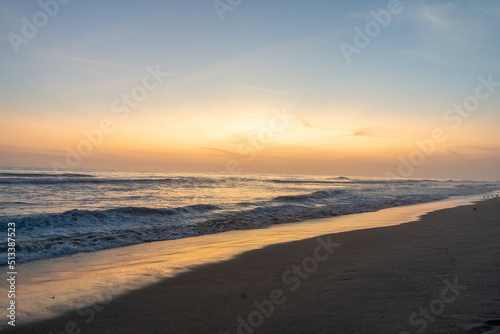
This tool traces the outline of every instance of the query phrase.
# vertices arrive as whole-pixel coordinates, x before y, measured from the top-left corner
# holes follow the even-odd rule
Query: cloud
[[[296,116],[295,118],[301,123],[301,125],[307,128],[313,129],[324,130],[341,131],[343,132],[348,133],[350,132],[344,129],[335,128],[319,126],[314,125],[313,123],[301,116],[297,115]]]
[[[477,145],[475,146],[463,146],[463,147],[472,149],[477,150],[491,152],[500,152],[500,146],[486,145]]]
[[[430,23],[432,27],[436,30],[443,32],[444,31],[448,31],[452,29],[454,25],[454,21],[451,17],[451,13],[453,6],[451,2],[446,3],[437,4],[429,5],[424,5],[420,7],[417,13],[425,22]]]
[[[291,95],[291,93],[284,91],[277,90],[273,90],[262,87],[249,85],[233,82],[223,81],[219,80],[215,80],[203,77],[187,75],[171,72],[159,71],[158,73],[186,79],[190,79],[196,81],[201,81],[213,83],[228,86],[242,88],[270,93],[289,95]],[[134,70],[145,71],[145,68],[135,66],[131,66],[117,63],[107,62],[97,60],[75,57],[60,55],[53,54],[53,56],[70,60],[82,62],[98,64],[111,66],[125,68]]]
[[[450,2],[440,2],[442,3],[416,4],[411,12],[410,16],[416,23],[419,31],[424,32],[425,40],[436,41],[441,44],[445,40],[466,47],[471,47],[471,43],[476,32],[477,15],[473,15],[464,8],[458,6],[454,3]]]
[[[477,47],[477,37],[481,35],[482,30],[477,27],[484,25],[484,11],[490,11],[495,10],[490,7],[479,10],[478,7],[471,4],[465,5],[461,5],[454,2],[430,2],[425,4],[419,3],[414,5],[410,17],[415,20],[420,31],[426,32],[425,35],[427,39],[443,39],[451,41],[468,48]]]
[[[239,154],[230,150],[218,148],[210,147],[202,147],[202,149],[212,151],[214,156],[228,158],[236,158],[241,157],[241,154]]]
[[[231,134],[229,138],[228,142],[233,145],[240,145],[240,144],[248,142],[249,139],[256,136],[255,135],[256,131],[254,130],[246,130],[248,131],[243,131]]]
[[[373,127],[366,127],[364,128],[360,128],[355,130],[352,134],[354,136],[374,137],[375,138],[389,138],[397,136],[396,134],[390,131],[379,128]]]
[[[311,123],[303,118],[304,117],[298,116],[295,117],[299,120],[299,122],[305,127],[312,127]]]

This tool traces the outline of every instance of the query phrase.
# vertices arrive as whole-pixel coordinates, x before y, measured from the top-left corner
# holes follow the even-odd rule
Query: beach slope
[[[500,333],[500,200],[496,198],[471,205],[429,213],[418,221],[400,225],[340,233],[304,240],[274,245],[242,254],[231,260],[200,266],[192,270],[114,299],[109,303],[78,311],[71,311],[60,317],[16,328],[16,333],[265,333]]]

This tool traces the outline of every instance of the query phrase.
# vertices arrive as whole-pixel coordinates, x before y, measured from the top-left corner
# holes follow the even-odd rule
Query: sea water
[[[9,221],[16,224],[16,262],[20,263],[155,241],[170,240],[234,230],[262,228],[272,225],[371,211],[392,207],[447,199],[451,197],[484,194],[500,189],[500,182],[489,181],[393,179],[339,176],[261,175],[184,174],[85,170],[57,172],[41,169],[1,168],[0,173],[0,225],[6,232]],[[0,252],[7,253],[7,245],[0,245]]]

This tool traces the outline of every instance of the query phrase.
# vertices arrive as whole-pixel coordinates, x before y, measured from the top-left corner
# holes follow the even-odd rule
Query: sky
[[[500,180],[500,1],[436,1],[227,0],[103,1],[53,0],[29,1],[3,0],[0,5],[0,166],[87,169],[107,169],[182,172],[344,175],[384,177]]]

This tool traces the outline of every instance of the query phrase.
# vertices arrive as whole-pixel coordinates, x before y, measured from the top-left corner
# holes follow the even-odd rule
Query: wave
[[[0,184],[55,184],[80,183],[103,184],[110,183],[108,184],[125,183],[154,183],[152,182],[161,183],[189,183],[196,182],[208,184],[219,183],[225,182],[225,180],[217,180],[205,178],[188,177],[176,178],[138,178],[134,179],[114,178],[96,178],[89,176],[93,178],[77,177],[68,177],[70,178],[60,177],[47,178],[43,177],[21,178],[15,177],[11,178],[5,177],[0,179]]]
[[[314,180],[288,180],[275,179],[271,180],[267,180],[267,182],[274,183],[282,183],[301,184],[335,184],[344,183],[346,182],[334,181]]]
[[[173,217],[183,215],[191,215],[204,214],[211,211],[220,210],[220,206],[205,204],[192,205],[170,208],[127,207],[116,208],[104,210],[87,210],[75,209],[59,213],[52,213],[36,214],[19,217],[0,218],[0,223],[15,222],[17,228],[26,228],[36,233],[35,229],[40,228],[46,229],[51,228],[67,228],[73,231],[78,230],[86,230],[93,231],[112,226],[116,227],[120,226],[124,227],[141,224],[144,219],[148,219],[154,216],[161,218]],[[65,233],[62,229],[60,232]]]
[[[342,185],[351,184],[395,184],[410,183],[433,182],[441,182],[443,181],[431,180],[424,180],[402,179],[393,179],[375,180],[371,180],[353,179],[345,177],[338,177],[330,180],[287,180],[277,179],[267,180],[267,182],[276,183],[304,184],[338,184]]]
[[[221,210],[219,206],[203,204],[172,208],[125,207],[99,211],[81,210],[72,210],[57,214],[41,214],[0,221],[4,223],[15,221],[18,231],[17,248],[17,256],[19,263],[53,257],[65,256],[81,252],[89,252],[118,247],[156,241],[170,240],[235,230],[262,228],[277,224],[289,223],[318,218],[322,218],[377,210],[390,207],[443,199],[446,196],[420,194],[420,195],[381,198],[377,200],[360,198],[356,201],[344,201],[316,206],[305,204],[305,200],[301,203],[294,203],[284,196],[264,205],[236,210]],[[306,198],[324,198],[335,195],[335,191],[319,191]],[[0,252],[7,252],[6,244],[0,244]],[[300,195],[293,198],[301,199]]]
[[[57,178],[53,177],[18,177],[14,179],[28,181],[32,179],[43,182],[170,182],[173,186],[159,187],[150,192],[153,187],[147,186],[148,191],[146,195],[142,190],[129,193],[140,198],[132,202],[120,201],[124,205],[114,208],[106,205],[119,196],[102,203],[98,201],[88,204],[103,206],[92,208],[80,208],[58,213],[25,214],[17,207],[7,216],[0,217],[0,226],[6,228],[8,222],[15,222],[18,248],[17,254],[19,263],[30,261],[155,241],[169,240],[233,230],[260,228],[272,225],[376,210],[391,207],[446,199],[451,196],[473,195],[497,190],[500,184],[470,181],[452,184],[446,181],[390,180],[367,180],[336,178],[327,181],[335,185],[318,185],[301,187],[297,185],[272,186],[274,192],[264,193],[258,189],[272,188],[268,182],[312,182],[319,183],[311,177],[294,180],[290,177],[282,179],[252,178],[189,176],[174,176],[167,178],[155,178],[151,174],[142,179],[125,179],[122,174],[112,179],[75,176]],[[217,191],[195,199],[191,197],[193,186],[219,190],[218,184],[225,185],[238,191],[219,197]],[[6,206],[18,201],[23,210],[27,210],[20,198],[5,197],[0,204]],[[167,207],[156,207],[158,201],[168,203],[173,197],[178,204]],[[81,194],[88,195],[90,191],[99,191],[99,186],[84,190]],[[0,181],[12,179],[9,173],[3,173]],[[0,252],[6,252],[6,245],[0,242]],[[199,203],[206,198],[215,204]],[[25,193],[36,195],[36,188]],[[79,196],[73,203],[83,203]],[[152,194],[152,199],[139,200]],[[170,192],[170,188],[175,188],[175,194]]]
[[[102,179],[94,178],[96,179],[80,178],[75,177],[73,178],[63,178],[65,177],[51,178],[50,179],[37,177],[29,178],[0,178],[0,184],[48,184],[71,183],[93,183],[97,184],[102,183],[132,183],[155,182],[171,182],[175,180],[167,178],[163,179],[112,179],[100,178]]]
[[[37,237],[36,239],[29,240],[18,238],[16,242],[17,251],[16,254],[17,263],[24,263],[36,260],[70,255],[83,252],[92,252],[107,249],[132,245],[162,240],[170,240],[200,235],[191,231],[184,226],[180,225],[170,225],[168,229],[156,226],[147,228],[135,227],[124,229],[116,229],[104,230],[97,232],[86,232],[74,233],[70,235],[49,235]],[[5,245],[0,245],[0,252],[4,253],[8,250]]]
[[[273,199],[273,201],[278,202],[302,202],[314,200],[326,199],[330,199],[338,195],[346,193],[346,190],[340,189],[333,189],[331,190],[323,190],[317,191],[307,194],[291,195],[279,196]]]
[[[20,173],[2,172],[0,175],[0,184],[41,184],[92,183],[96,184],[115,183],[176,183],[183,184],[195,182],[201,184],[223,184],[229,182],[235,181],[234,176],[214,178],[212,177],[192,176],[153,177],[135,178],[122,178],[118,177],[114,178],[99,177],[94,175],[77,173]],[[342,176],[324,180],[306,179],[270,179],[264,180],[255,178],[241,177],[236,178],[237,182],[251,182],[260,181],[269,183],[286,184],[298,184],[305,185],[309,184],[328,185],[371,184],[411,184],[425,182],[440,182],[445,183],[450,181],[419,180],[407,179],[383,179],[377,180],[355,179]]]
[[[36,205],[33,203],[26,202],[20,201],[0,201],[0,205]]]
[[[1,174],[0,172],[0,177],[8,177],[27,178],[34,177],[43,178],[48,177],[46,178],[57,177],[93,177],[95,176],[89,174],[69,173],[59,173],[55,174],[45,173],[22,173],[6,172],[2,172]]]
[[[311,206],[300,203],[274,205],[257,207],[249,210],[245,210],[229,213],[223,216],[217,216],[206,220],[196,225],[197,228],[203,230],[203,234],[220,232],[232,229],[244,229],[266,227],[275,224],[297,222],[312,219],[332,217],[342,215],[380,210],[386,208],[421,203],[445,199],[449,196],[438,195],[416,194],[417,195],[391,196],[374,200],[370,198],[358,198],[358,201],[341,201],[329,204]]]
[[[64,256],[82,252],[87,252],[147,242],[183,238],[201,234],[191,225],[202,217],[209,217],[209,212],[215,212],[221,209],[219,206],[207,204],[196,204],[192,205],[170,208],[124,207],[102,210],[83,210],[75,209],[61,213],[39,214],[17,217],[0,218],[0,226],[7,227],[7,223],[14,222],[16,227],[17,237],[16,242],[18,263],[53,257]],[[6,244],[0,244],[0,252],[7,252]]]
[[[194,204],[196,205],[191,205],[173,208],[158,208],[136,207],[129,207],[112,209],[101,211],[99,212],[110,213],[116,212],[124,214],[147,215],[159,214],[160,215],[169,215],[181,213],[202,213],[221,209],[219,206],[207,204]]]

